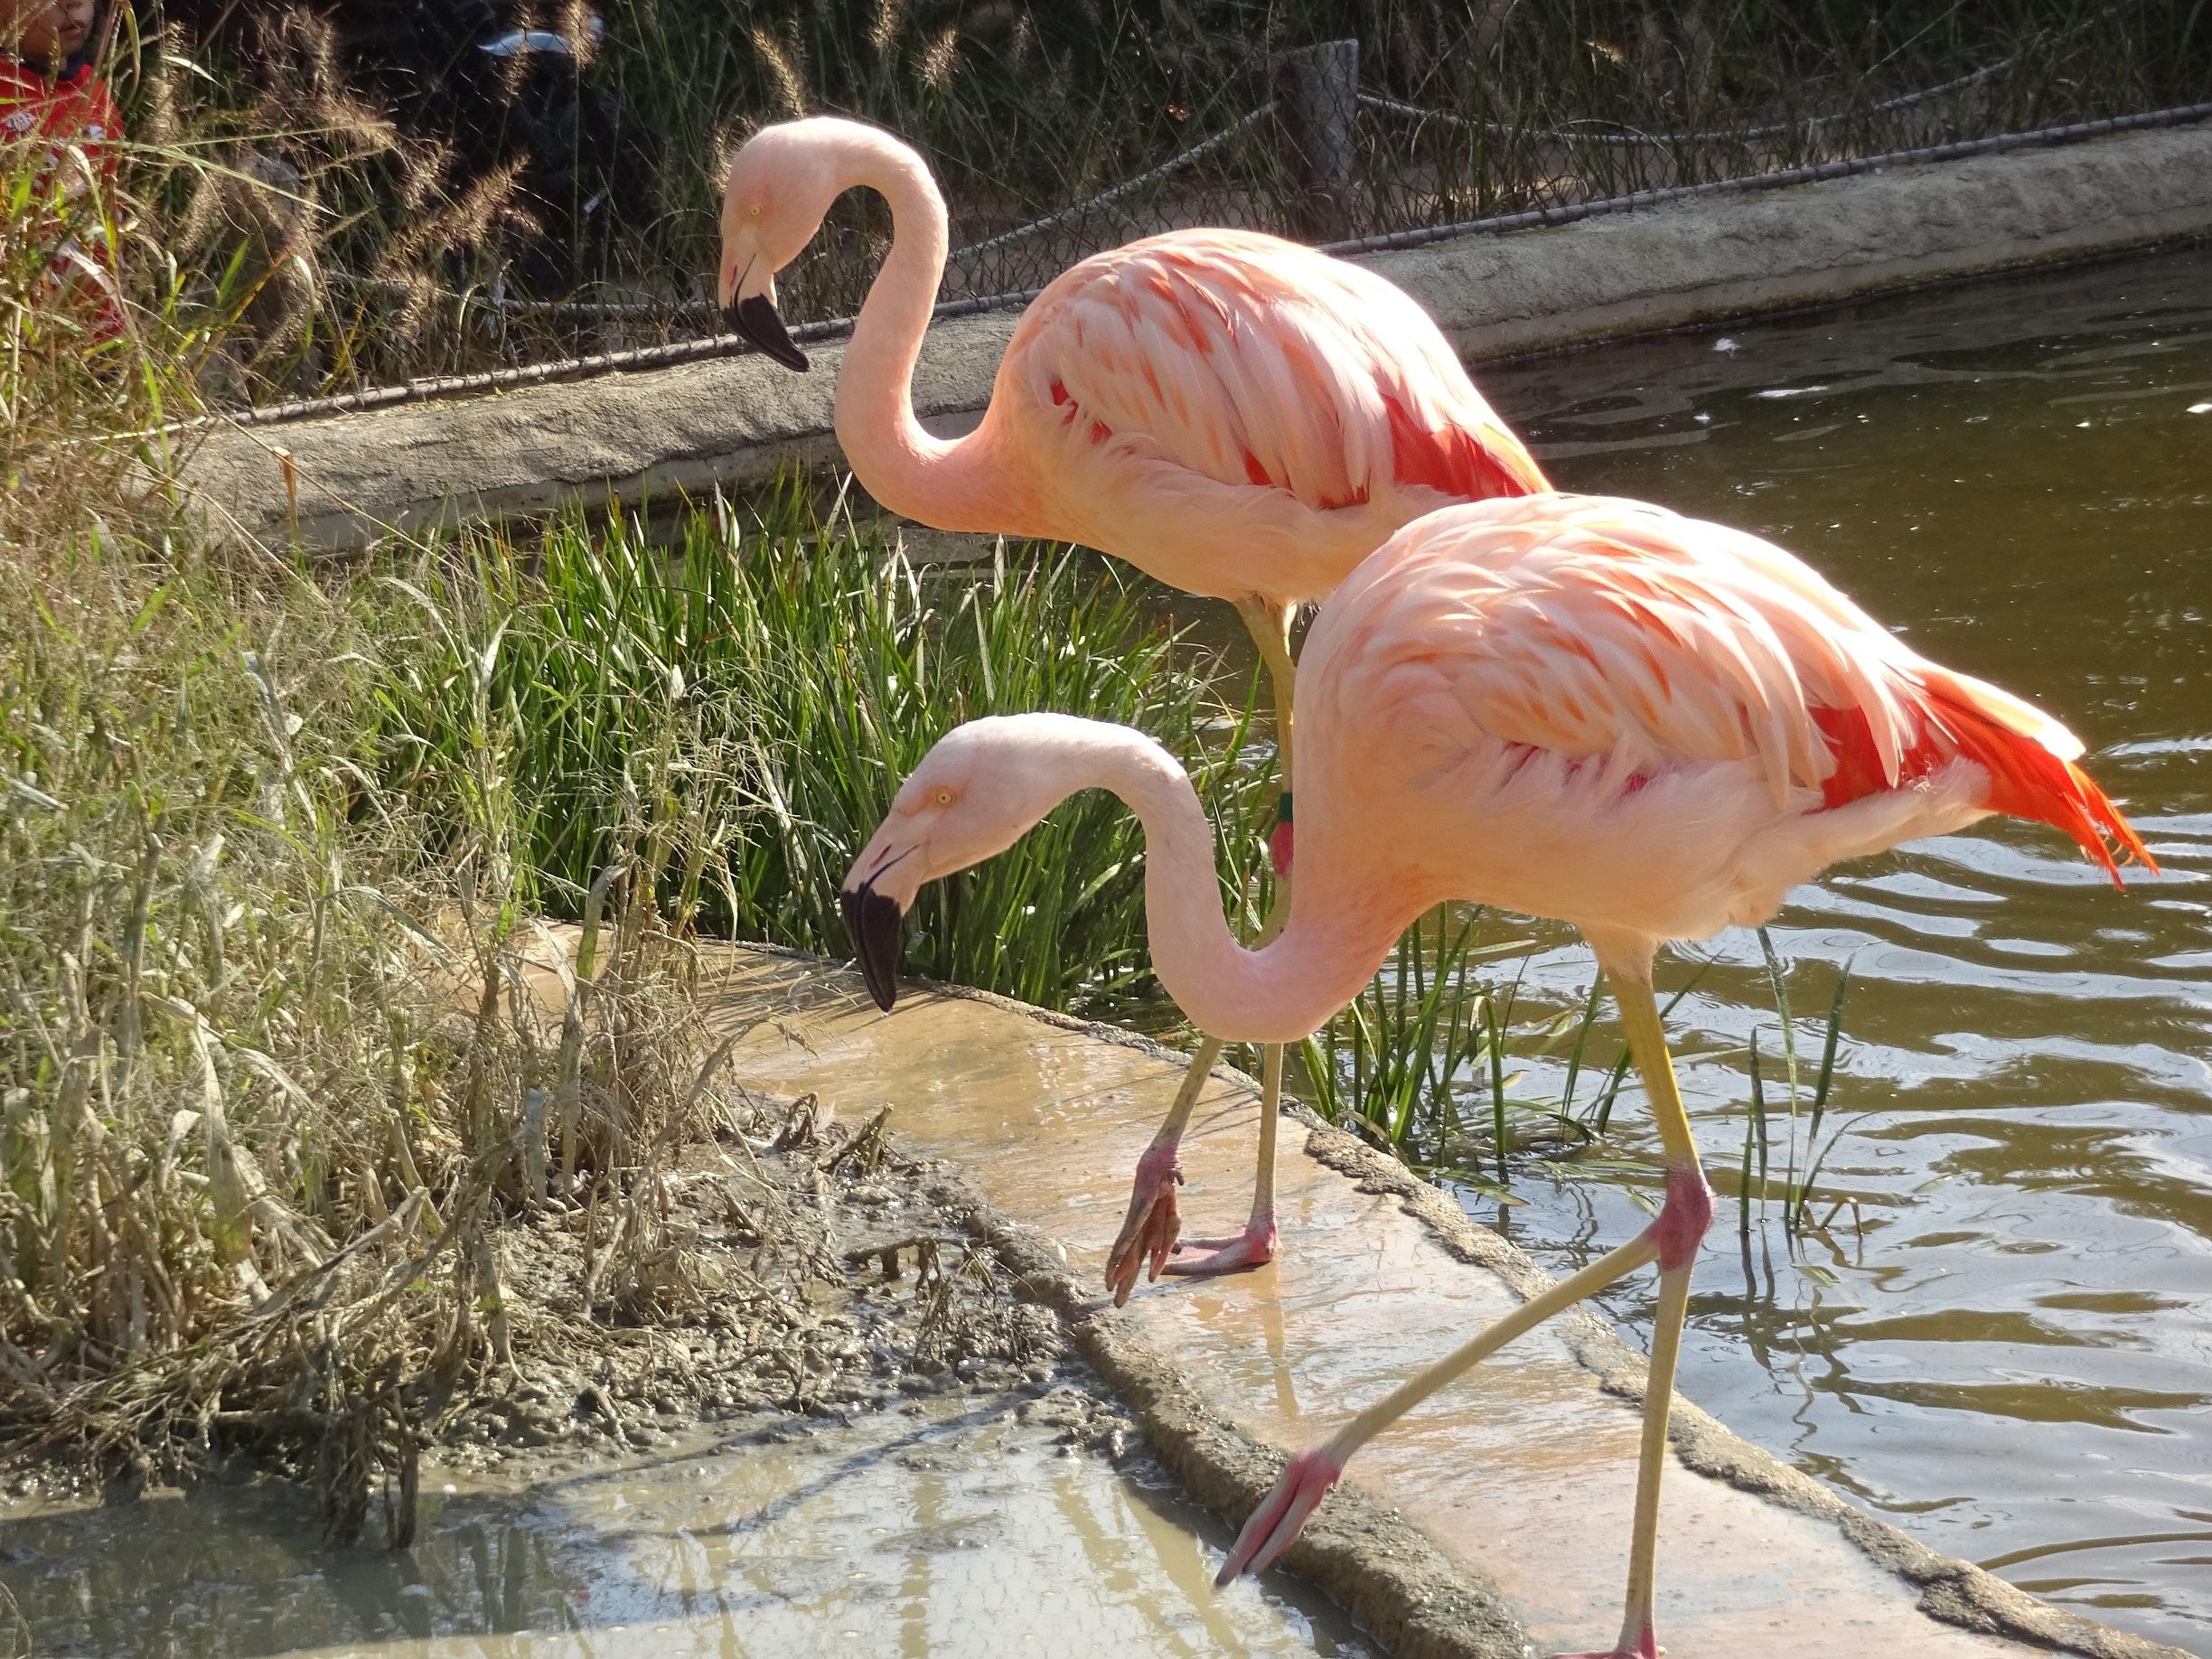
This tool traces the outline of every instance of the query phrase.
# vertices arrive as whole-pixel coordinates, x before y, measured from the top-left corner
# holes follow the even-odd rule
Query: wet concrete
[[[843,1114],[893,1108],[892,1126],[914,1149],[960,1164],[999,1215],[1038,1234],[1077,1286],[1093,1288],[1127,1196],[1129,1174],[1180,1076],[1176,1058],[1146,1044],[966,994],[916,994],[889,1017],[876,1013],[855,978],[802,959],[736,948],[722,958],[710,992],[716,1019],[750,1027],[735,1064],[762,1088],[815,1091]],[[1417,1365],[1444,1352],[1544,1282],[1528,1260],[1345,1138],[1308,1123],[1289,1128],[1279,1187],[1284,1259],[1232,1280],[1162,1281],[1115,1315],[1100,1298],[1069,1309],[1111,1345],[1140,1344],[1175,1375],[1143,1388],[1193,1396],[1248,1439],[1285,1451],[1303,1448]],[[1409,1647],[1493,1654],[1587,1647],[1616,1630],[1633,1488],[1639,1364],[1596,1319],[1557,1320],[1431,1402],[1364,1453],[1349,1478],[1382,1507],[1368,1557],[1320,1546],[1289,1559],[1373,1620],[1359,1579],[1398,1570],[1387,1555],[1426,1552],[1425,1537],[1468,1585],[1478,1631],[1425,1630]],[[2056,1611],[1975,1568],[1936,1555],[1735,1439],[1694,1408],[1680,1408],[1659,1551],[1661,1635],[1676,1654],[1853,1659],[1885,1651],[1926,1659],[1982,1659],[2055,1649],[2116,1659],[2179,1652]],[[1257,1100],[1250,1083],[1221,1073],[1204,1099],[1184,1152],[1186,1230],[1223,1231],[1241,1221],[1249,1201]],[[1250,1504],[1249,1476],[1232,1469],[1220,1493],[1176,1470],[1215,1503]],[[1128,1392],[1129,1366],[1101,1365]],[[1392,1509],[1419,1532],[1391,1532]]]

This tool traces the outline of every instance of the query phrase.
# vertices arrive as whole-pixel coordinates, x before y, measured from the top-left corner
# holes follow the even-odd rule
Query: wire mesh
[[[319,239],[291,335],[317,345],[224,388],[233,408],[338,393],[369,403],[412,394],[379,389],[530,369],[576,373],[579,359],[628,366],[726,350],[706,286],[715,265],[715,189],[723,157],[749,127],[800,109],[838,106],[910,135],[931,160],[949,199],[952,245],[941,296],[961,309],[1024,300],[1083,258],[1139,237],[1197,225],[1242,226],[1328,245],[1369,246],[1449,226],[1532,223],[1717,183],[1801,175],[1829,164],[2172,109],[2175,89],[2212,102],[2212,55],[2154,4],[2086,11],[2023,0],[2025,14],[1968,28],[1969,7],[1917,7],[1917,33],[1900,43],[1870,29],[1864,51],[1814,50],[1748,0],[1660,22],[1650,9],[1583,2],[1557,8],[1565,28],[1527,24],[1524,7],[1313,5],[1297,20],[1272,7],[1251,37],[1167,53],[1162,33],[1117,24],[1103,46],[1065,18],[1015,5],[995,47],[951,14],[881,3],[862,36],[823,34],[828,8],[773,21],[771,6],[738,7],[749,28],[694,0],[612,0],[586,51],[578,7],[563,11],[579,37],[567,67],[651,112],[659,125],[656,201],[577,204],[564,225],[605,211],[645,229],[602,247],[595,273],[555,283],[515,256],[494,211],[441,246],[413,222],[356,206],[347,232]],[[840,201],[816,242],[779,280],[784,312],[802,338],[856,311],[888,242],[881,203],[858,192]],[[1279,37],[1298,23],[1358,25],[1321,43],[1283,47]],[[676,81],[667,42],[679,22],[705,31]],[[780,109],[727,110],[738,87]],[[1217,0],[1195,12],[1250,10]]]

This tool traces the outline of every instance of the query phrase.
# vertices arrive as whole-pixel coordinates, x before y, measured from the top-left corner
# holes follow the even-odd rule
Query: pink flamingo
[[[933,437],[913,415],[912,379],[947,258],[948,223],[943,200],[920,156],[893,136],[848,120],[820,117],[763,128],[739,150],[726,182],[717,296],[732,326],[788,368],[808,367],[775,311],[774,275],[803,251],[835,199],[849,187],[874,188],[891,206],[890,250],[858,317],[837,388],[834,426],[856,477],[885,508],[939,529],[1077,542],[1128,560],[1173,587],[1235,603],[1271,672],[1280,796],[1271,849],[1279,881],[1270,928],[1281,925],[1289,906],[1293,670],[1289,633],[1297,605],[1324,595],[1399,527],[1444,503],[1549,489],[1535,463],[1477,392],[1433,322],[1405,293],[1365,269],[1269,236],[1217,229],[1159,235],[1083,261],[1053,282],[1021,317],[998,370],[990,403],[975,431],[955,441]],[[1126,1301],[1142,1265],[1156,1279],[1177,1244],[1178,1139],[1223,1043],[1209,1034],[1167,1118],[1139,1164],[1130,1205],[1105,1270],[1118,1304]],[[1271,1045],[1262,1056],[1263,1107],[1254,1204],[1242,1233],[1189,1244],[1214,1253],[1169,1264],[1171,1273],[1216,1272],[1259,1264],[1274,1254],[1273,1167],[1282,1054]]]
[[[1834,863],[2003,812],[2061,828],[2119,879],[2106,840],[2154,868],[2141,839],[2076,764],[2082,745],[2057,723],[2007,693],[1921,658],[1792,555],[1750,535],[1626,501],[1550,494],[1445,509],[1401,530],[1321,606],[1305,649],[1299,742],[1309,806],[1302,820],[1299,904],[1278,938],[1247,951],[1224,928],[1214,895],[1213,834],[1186,776],[1160,747],[1129,729],[1049,713],[974,721],[944,736],[909,779],[847,880],[844,902],[863,967],[884,1001],[894,985],[900,917],[923,883],[996,854],[1073,790],[1104,786],[1134,809],[1147,835],[1148,923],[1159,979],[1200,1027],[1243,1042],[1288,1043],[1314,1031],[1366,986],[1411,919],[1440,902],[1457,899],[1574,922],[1595,947],[1655,1114],[1666,1167],[1664,1205],[1647,1229],[1420,1372],[1298,1458],[1245,1524],[1218,1581],[1265,1567],[1285,1550],[1359,1448],[1401,1414],[1517,1335],[1650,1262],[1660,1273],[1622,1633],[1607,1659],[1652,1659],[1656,1508],[1673,1379],[1692,1261],[1712,1210],[1653,995],[1656,946],[1768,919],[1791,888]]]

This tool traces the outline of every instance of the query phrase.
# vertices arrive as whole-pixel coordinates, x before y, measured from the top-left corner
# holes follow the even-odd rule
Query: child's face
[[[91,27],[96,0],[0,0],[0,51],[14,50],[26,59],[57,62],[76,53],[86,44]]]

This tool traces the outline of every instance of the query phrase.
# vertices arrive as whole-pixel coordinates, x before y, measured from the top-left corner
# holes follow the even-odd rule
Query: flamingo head
[[[851,867],[840,894],[841,908],[857,959],[875,1001],[887,1013],[896,1003],[901,925],[923,886],[1004,852],[1073,791],[1066,761],[1074,754],[1064,729],[1081,724],[1063,716],[1041,714],[980,718],[957,727],[938,742],[902,785],[886,818]]]
[[[796,258],[818,231],[832,202],[851,180],[845,164],[851,145],[846,130],[858,125],[823,117],[764,127],[741,147],[731,164],[722,211],[722,246],[716,298],[728,325],[784,367],[804,371],[809,359],[792,341],[775,306],[775,274]]]

